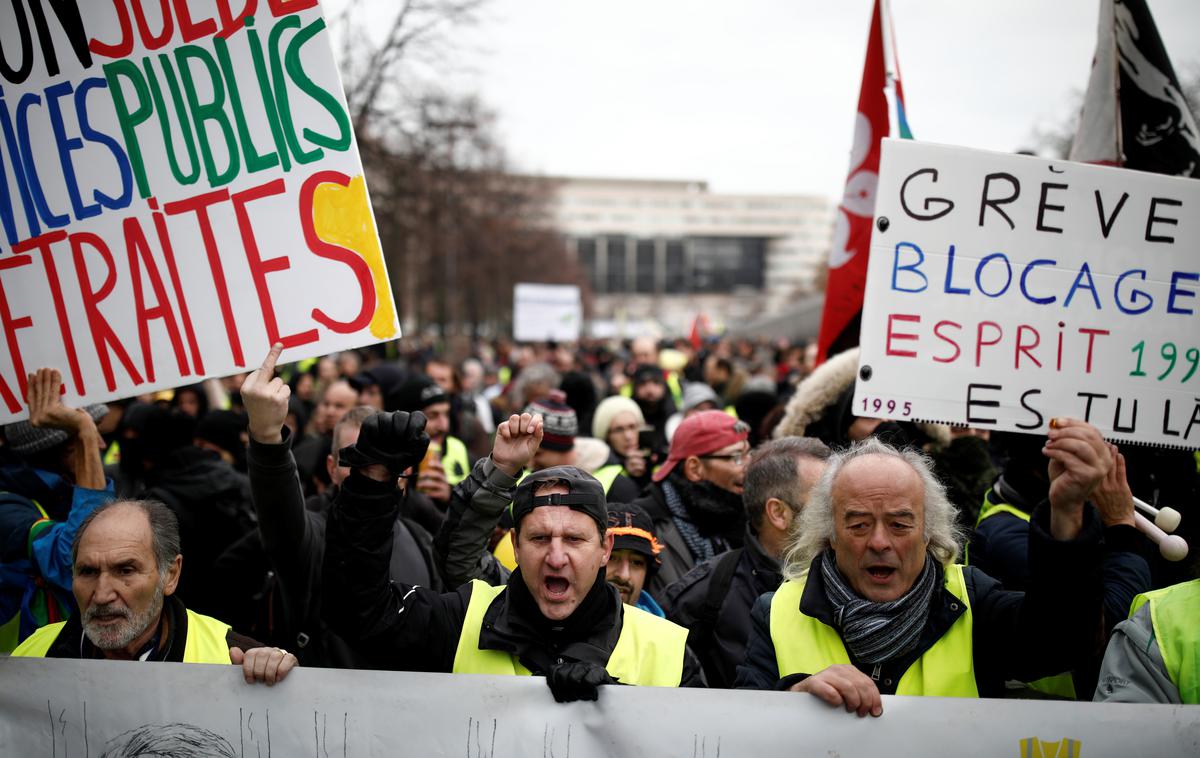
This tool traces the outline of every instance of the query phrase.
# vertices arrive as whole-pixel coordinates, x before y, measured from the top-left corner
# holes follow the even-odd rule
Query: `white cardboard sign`
[[[514,314],[513,318],[514,338],[519,341],[575,341],[579,339],[582,323],[582,301],[579,287],[574,285],[556,285],[521,283],[514,285]]]
[[[0,9],[3,49],[0,82],[0,423],[24,417],[25,374],[43,365],[61,369],[69,403],[103,401],[238,372],[257,365],[273,341],[283,341],[285,362],[400,336],[398,324],[355,139],[318,0],[261,0],[240,3],[122,2],[5,3]]]
[[[856,415],[953,423],[985,428],[1044,433],[1052,416],[1088,419],[1109,439],[1191,449],[1200,448],[1200,181],[1106,167],[895,140],[884,142],[862,324],[860,370],[853,407]]]

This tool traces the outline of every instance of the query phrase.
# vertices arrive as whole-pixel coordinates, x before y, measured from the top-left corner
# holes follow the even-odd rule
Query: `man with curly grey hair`
[[[869,438],[834,456],[801,516],[800,534],[786,555],[783,584],[755,604],[745,666],[738,669],[738,687],[804,691],[861,716],[882,714],[881,694],[975,697],[1001,695],[1007,680],[1029,681],[1070,669],[1075,661],[1090,652],[1101,614],[1101,523],[1087,499],[1111,466],[1110,453],[1096,428],[1080,420],[1054,419],[1046,447],[1051,485],[1048,501],[1037,508],[1031,522],[1030,559],[1033,575],[1027,593],[1007,591],[981,571],[957,563],[962,542],[954,511],[926,456]]]

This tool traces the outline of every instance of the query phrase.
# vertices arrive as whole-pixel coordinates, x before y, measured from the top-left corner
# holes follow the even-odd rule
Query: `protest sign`
[[[308,756],[350,758],[403,755],[472,758],[517,758],[521,756],[733,758],[778,755],[864,757],[895,755],[998,757],[1027,756],[1160,756],[1193,754],[1200,731],[1200,707],[884,696],[882,717],[861,719],[803,693],[609,686],[602,688],[598,702],[555,703],[543,678],[297,669],[275,687],[245,684],[240,667],[193,664],[0,658],[0,681],[22,684],[0,688],[0,742],[7,756],[135,755],[126,746],[140,744],[143,755],[197,755],[169,750],[173,741],[188,741],[209,756]]]
[[[285,362],[400,336],[395,310],[350,121],[318,0],[247,0],[237,3],[18,0],[0,7],[3,53],[0,57],[0,282],[0,423],[24,417],[25,374],[42,365],[62,369],[68,402],[101,401],[235,373],[257,364],[273,341],[285,344]]]
[[[891,140],[884,147],[863,319],[859,376],[853,404],[856,415],[965,424],[982,428],[1044,433],[1052,417],[1067,416],[1091,421],[1108,439],[1191,449],[1200,445],[1200,181],[1105,167]]]
[[[521,283],[514,285],[514,312],[513,319],[514,339],[521,341],[543,341],[547,340],[568,341],[578,340],[582,324],[582,306],[579,286],[572,285],[555,285]]]

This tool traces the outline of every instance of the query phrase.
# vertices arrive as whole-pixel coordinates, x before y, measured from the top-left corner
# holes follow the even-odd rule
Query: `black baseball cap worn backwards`
[[[608,520],[606,499],[603,485],[593,476],[574,466],[557,466],[530,473],[518,485],[514,494],[512,509],[513,523],[518,525],[523,517],[539,506],[562,505],[586,514],[596,522],[601,534],[605,532]],[[561,482],[569,489],[569,493],[538,496],[532,494],[539,485],[554,481]]]

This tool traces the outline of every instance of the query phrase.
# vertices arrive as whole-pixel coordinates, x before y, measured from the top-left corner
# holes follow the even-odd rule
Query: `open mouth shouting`
[[[547,576],[544,580],[544,585],[548,599],[559,601],[567,599],[570,588],[570,582],[567,578],[559,576]]]
[[[879,584],[888,584],[897,571],[895,567],[881,564],[877,564],[866,567],[866,572],[873,582]]]

